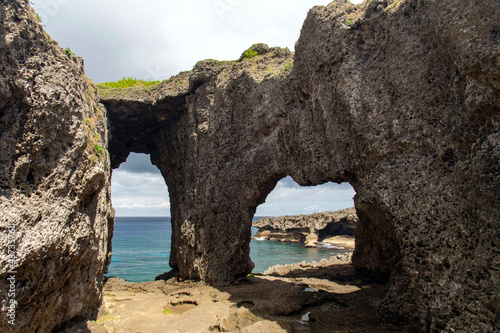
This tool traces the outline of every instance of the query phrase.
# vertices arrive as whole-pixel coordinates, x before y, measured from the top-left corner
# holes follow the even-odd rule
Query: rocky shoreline
[[[259,228],[258,233],[252,238],[256,239],[285,242],[302,243],[307,247],[329,246],[341,248],[350,250],[354,250],[355,242],[354,236],[356,227],[359,221],[354,207],[332,212],[315,213],[308,215],[286,216],[271,218],[263,218],[253,223],[253,227]]]

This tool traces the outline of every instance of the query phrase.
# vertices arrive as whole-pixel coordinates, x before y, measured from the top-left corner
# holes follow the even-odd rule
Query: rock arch
[[[466,276],[480,276],[481,287],[491,291],[493,280],[484,277],[498,272],[485,261],[472,249],[498,233],[494,221],[498,213],[485,207],[496,201],[494,166],[498,164],[497,144],[498,88],[490,62],[491,39],[474,28],[476,35],[455,35],[440,21],[453,8],[463,8],[464,17],[475,11],[499,11],[494,2],[487,2],[482,9],[465,8],[451,1],[439,5],[428,1],[382,2],[373,1],[355,9],[346,2],[340,1],[309,11],[293,56],[285,50],[259,47],[259,57],[235,62],[202,61],[195,66],[185,87],[185,107],[174,127],[174,142],[163,141],[153,156],[175,156],[176,166],[168,171],[175,186],[174,220],[176,243],[174,264],[184,278],[200,278],[212,284],[225,284],[251,270],[248,245],[251,219],[256,209],[283,176],[290,175],[299,185],[314,185],[329,181],[350,183],[356,191],[355,205],[360,217],[360,228],[353,263],[356,268],[370,276],[391,275],[391,290],[382,308],[401,317],[412,318],[433,330],[462,324],[465,317],[481,326],[475,319],[487,315],[488,310],[465,314],[461,297],[452,290],[457,285],[472,285]],[[349,25],[343,15],[359,17]],[[450,284],[436,283],[444,275]],[[481,232],[470,224],[471,219],[476,220]],[[457,253],[468,253],[467,259],[457,257]],[[476,45],[474,51],[466,46],[468,42]],[[464,240],[464,232],[476,241]],[[467,200],[456,193],[469,193]],[[461,313],[459,320],[451,313]],[[455,309],[444,313],[442,308]]]
[[[361,229],[366,238],[361,237],[355,263],[369,274],[388,274],[401,257],[389,215],[371,198],[366,199],[366,192],[357,178],[360,168],[359,153],[348,146],[364,144],[352,139],[351,120],[339,119],[346,115],[334,107],[323,108],[323,114],[317,113],[316,101],[300,87],[296,87],[297,71],[283,71],[292,61],[292,54],[286,50],[259,45],[260,54],[258,58],[226,64],[210,60],[199,62],[188,76],[190,81],[176,91],[179,95],[166,97],[160,94],[178,84],[179,77],[171,78],[149,96],[135,88],[113,92],[107,91],[100,99],[107,106],[110,125],[110,153],[112,166],[116,165],[129,151],[149,153],[167,181],[172,201],[173,244],[171,251],[171,265],[180,271],[181,277],[205,280],[213,284],[227,284],[239,276],[248,274],[253,266],[249,256],[250,226],[257,206],[262,203],[280,179],[290,174],[300,185],[318,185],[330,181],[339,183],[348,181],[361,195],[356,196],[356,204],[367,221]],[[260,63],[271,68],[265,75],[257,67]],[[372,239],[374,234],[389,236],[383,242]],[[136,97],[139,92],[145,96]]]
[[[167,181],[172,205],[173,241],[171,265],[178,268],[182,277],[202,279],[212,284],[227,284],[252,269],[249,257],[250,225],[256,206],[261,203],[281,178],[289,174],[300,186],[331,182],[349,182],[357,192],[355,203],[363,232],[352,263],[367,274],[391,274],[390,292],[380,308],[394,318],[409,318],[427,330],[459,330],[492,331],[498,328],[499,226],[500,127],[498,49],[498,1],[371,0],[357,7],[344,0],[310,10],[293,56],[288,50],[257,45],[258,57],[233,62],[201,61],[192,70],[148,90],[101,91],[101,100],[106,106],[109,125],[109,160],[106,121],[92,84],[84,77],[81,59],[64,53],[42,31],[26,1],[3,1],[0,53],[0,105],[2,161],[1,198],[2,228],[12,221],[21,234],[17,247],[26,249],[16,268],[22,272],[19,315],[24,321],[16,329],[48,331],[73,318],[86,317],[97,304],[102,291],[102,274],[107,264],[112,225],[111,208],[108,203],[110,166],[117,167],[131,151],[148,153]],[[42,238],[39,244],[28,233],[46,227],[57,232]],[[32,313],[34,291],[50,314]],[[56,143],[57,155],[49,149],[54,126],[64,134]],[[22,167],[45,161],[56,168],[39,168],[36,175]],[[1,290],[5,290],[7,260],[2,256]],[[0,325],[8,326],[3,312]],[[53,290],[69,290],[61,296]],[[36,261],[38,253],[47,261]],[[47,264],[53,271],[43,271]]]

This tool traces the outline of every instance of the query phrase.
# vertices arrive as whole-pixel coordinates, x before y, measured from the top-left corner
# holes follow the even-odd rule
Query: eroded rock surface
[[[99,102],[95,87],[84,75],[82,59],[68,54],[46,35],[27,1],[7,0],[0,3],[0,232],[0,287],[2,298],[0,317],[0,332],[47,332],[70,320],[88,318],[101,302],[103,277],[108,265],[114,215],[110,199],[110,168],[107,145],[106,109]],[[12,299],[15,303],[15,319],[8,315]],[[8,323],[14,319],[15,326]]]
[[[356,227],[358,220],[354,206],[340,211],[316,213],[307,215],[287,216],[283,216],[271,218],[263,218],[253,223],[253,227],[260,228],[254,238],[263,238],[274,241],[294,242],[303,243],[311,247],[316,246],[316,243],[325,241],[335,236],[354,236]]]
[[[232,62],[202,61],[191,71],[149,90],[103,94],[110,121],[110,158],[115,168],[133,151],[148,153],[165,178],[171,196],[173,236],[170,262],[182,278],[201,279],[213,285],[226,285],[253,269],[249,254],[251,220],[258,205],[263,203],[278,181],[289,174],[299,185],[310,186],[329,182],[349,182],[356,191],[355,206],[359,220],[353,266],[365,276],[390,277],[389,291],[379,309],[386,318],[404,321],[427,331],[498,331],[500,266],[499,242],[500,200],[500,72],[498,64],[500,3],[496,0],[372,0],[358,6],[339,0],[325,7],[314,7],[307,16],[294,55],[286,50],[256,45],[257,56]],[[98,105],[78,58],[70,57],[47,40],[25,1],[3,1],[0,53],[1,185],[2,233],[8,232],[8,222],[13,222],[17,240],[19,290],[18,329],[48,331],[62,322],[88,314],[99,301],[102,273],[106,268],[112,218],[109,202],[109,167],[107,159],[104,111]],[[6,290],[7,256],[2,252],[2,291]],[[0,324],[6,328],[6,316],[1,316]]]
[[[140,134],[115,144],[111,138],[110,151],[123,151],[128,153],[121,155],[111,153],[112,165],[118,165],[137,143],[150,142],[142,152],[151,154],[151,161],[161,170],[169,189],[172,219],[172,246],[169,265],[179,270],[182,278],[201,279],[213,284],[225,285],[251,272],[254,266],[249,257],[250,230],[252,217],[257,206],[285,174],[275,175],[269,164],[275,141],[268,140],[281,120],[281,110],[277,109],[270,114],[267,103],[282,107],[283,99],[274,96],[280,96],[278,83],[284,81],[290,72],[293,60],[290,50],[257,45],[259,56],[239,61],[224,62],[209,60],[198,62],[191,73],[185,73],[187,80],[175,77],[164,83],[160,90],[172,91],[172,86],[180,85],[180,94],[186,95],[184,110],[177,111],[177,118],[172,117],[172,110],[158,107],[167,97],[158,93],[158,101],[152,103],[151,112],[167,119],[165,127],[151,135],[147,131],[150,127],[137,126],[133,133]],[[123,119],[136,112],[131,97],[136,93],[134,89],[126,89],[122,93],[126,98],[122,104],[113,96],[101,99],[107,107],[110,115],[120,114]],[[154,86],[150,92],[141,91],[143,98],[157,93]],[[110,118],[112,137],[119,126]],[[114,105],[129,105],[120,110]]]
[[[255,211],[281,178],[290,175],[300,185],[309,186],[328,182],[348,182],[356,189],[355,205],[359,221],[353,265],[366,276],[391,277],[390,291],[380,310],[387,318],[407,320],[427,330],[461,330],[490,331],[498,327],[499,243],[500,153],[498,40],[500,8],[498,1],[430,0],[368,1],[358,7],[340,0],[325,7],[315,7],[309,12],[293,57],[285,52],[263,52],[259,56],[230,63],[213,61],[199,62],[189,75],[189,85],[184,92],[186,104],[176,119],[154,134],[147,151],[166,179],[172,200],[173,234],[171,264],[185,278],[200,278],[212,284],[226,284],[249,272],[253,266],[248,256],[251,221]]]

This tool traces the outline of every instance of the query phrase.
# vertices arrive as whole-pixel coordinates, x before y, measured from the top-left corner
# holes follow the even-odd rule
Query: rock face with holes
[[[390,291],[380,311],[390,319],[402,319],[428,330],[463,330],[490,331],[498,328],[499,259],[500,141],[498,42],[500,6],[498,1],[430,0],[368,1],[358,7],[340,0],[325,7],[315,7],[309,12],[293,57],[283,50],[255,47],[256,58],[241,57],[237,62],[204,61],[197,64],[184,83],[185,105],[178,104],[181,110],[153,135],[140,136],[147,131],[134,130],[138,135],[113,150],[122,152],[115,165],[143,142],[151,142],[140,151],[147,152],[166,178],[172,202],[173,232],[171,263],[184,278],[200,278],[212,284],[226,284],[251,271],[253,265],[248,256],[251,221],[255,211],[281,178],[290,175],[300,185],[309,186],[328,182],[348,182],[356,189],[355,205],[359,221],[353,264],[365,277],[390,278]],[[155,105],[161,104],[168,95],[152,91],[151,96],[158,96],[147,114],[162,113]],[[120,101],[109,98],[103,100],[112,115]],[[162,120],[174,113],[165,109]]]
[[[107,267],[114,215],[110,200],[110,168],[107,145],[106,109],[99,102],[94,85],[84,76],[82,59],[67,53],[46,35],[27,1],[7,0],[0,4],[0,228],[0,288],[2,295],[0,319],[0,332],[48,332],[67,321],[88,317],[101,302],[103,274]]]
[[[254,266],[249,257],[250,230],[252,217],[256,207],[287,172],[274,173],[272,153],[276,151],[276,142],[273,137],[276,129],[284,118],[283,108],[285,101],[280,91],[292,68],[292,54],[289,50],[258,44],[254,46],[257,56],[229,62],[209,60],[199,62],[192,71],[172,78],[147,92],[133,88],[118,92],[103,90],[102,101],[109,110],[111,130],[110,152],[112,165],[116,166],[123,161],[130,151],[149,153],[152,161],[162,172],[168,186],[171,201],[172,225],[172,244],[170,264],[180,271],[181,277],[201,279],[213,284],[224,285],[234,281],[235,277],[249,274]],[[114,138],[125,134],[119,129],[128,122],[137,124],[126,138],[115,141]],[[185,103],[168,104],[176,96],[182,96]],[[136,115],[142,111],[137,101],[147,101],[140,119]],[[155,133],[149,132],[156,127]]]
[[[257,45],[235,62],[201,61],[190,71],[150,89],[129,89],[120,93],[103,94],[102,101],[108,109],[110,128],[110,155],[113,168],[123,162],[130,151],[149,153],[153,162],[161,171],[169,188],[172,210],[172,246],[170,263],[183,278],[201,279],[213,285],[226,285],[253,270],[249,252],[251,222],[257,206],[263,202],[279,180],[288,175],[303,187],[332,182],[348,182],[356,189],[355,206],[359,221],[353,265],[364,277],[390,278],[389,292],[379,311],[387,318],[409,322],[428,331],[494,331],[499,329],[500,293],[499,241],[500,201],[500,71],[498,66],[500,5],[497,0],[372,0],[358,6],[339,0],[326,7],[316,7],[309,11],[293,56],[288,50]],[[18,331],[47,331],[79,315],[86,315],[99,300],[102,274],[106,268],[112,218],[109,202],[109,167],[106,155],[105,114],[96,101],[91,84],[83,76],[81,61],[50,44],[23,0],[2,2],[0,51],[1,203],[3,233],[8,233],[9,222],[16,237],[18,292]],[[5,292],[8,258],[2,252],[1,288]],[[8,238],[2,237],[2,248],[7,246]],[[0,324],[7,327],[4,312]]]
[[[500,106],[499,102],[500,72],[498,65],[500,4],[496,1],[470,1],[371,1],[351,12],[340,0],[326,8],[317,8],[309,13],[296,48],[294,78],[304,116],[309,117],[323,135],[319,144],[312,144],[314,156],[310,164],[320,170],[311,170],[310,166],[299,168],[306,179],[342,170],[357,192],[355,203],[360,222],[353,262],[358,269],[391,274],[390,292],[382,307],[386,312],[406,317],[429,330],[489,331],[498,329],[499,291],[499,247],[500,171]],[[334,153],[334,158],[324,158],[325,152]]]

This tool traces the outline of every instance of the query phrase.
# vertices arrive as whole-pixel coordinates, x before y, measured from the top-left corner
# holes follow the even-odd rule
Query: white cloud
[[[131,168],[135,171],[128,171],[127,162],[123,163],[119,168],[113,171],[112,178],[112,202],[118,216],[170,216],[170,205],[169,201],[168,190],[163,178],[158,170],[153,169],[149,170],[147,163],[151,163],[146,159],[141,160],[145,165],[144,169],[148,170],[148,172],[143,172],[137,168]],[[132,154],[133,160],[135,155],[142,156],[137,154]],[[136,156],[135,159],[140,161],[141,159]]]
[[[309,187],[302,187],[295,183],[289,176],[280,181],[272,192],[268,196],[265,203],[261,205],[257,208],[256,216],[294,215],[303,214],[309,214],[313,212],[333,211],[354,206],[353,198],[356,191],[347,183],[340,184],[328,183],[321,185]]]
[[[126,76],[154,79],[165,79],[183,70],[190,70],[198,60],[210,58],[224,60],[237,59],[244,50],[254,43],[263,42],[273,46],[288,47],[292,49],[300,34],[300,29],[309,9],[316,5],[327,5],[331,0],[273,0],[187,0],[183,1],[147,0],[142,1],[128,0],[33,0],[35,9],[41,16],[48,32],[63,47],[70,47],[75,54],[84,57],[87,75],[97,82],[114,81]]]
[[[320,212],[325,211],[325,208],[321,207],[323,206],[316,205],[312,205],[314,206],[305,207],[304,210],[308,212]]]

